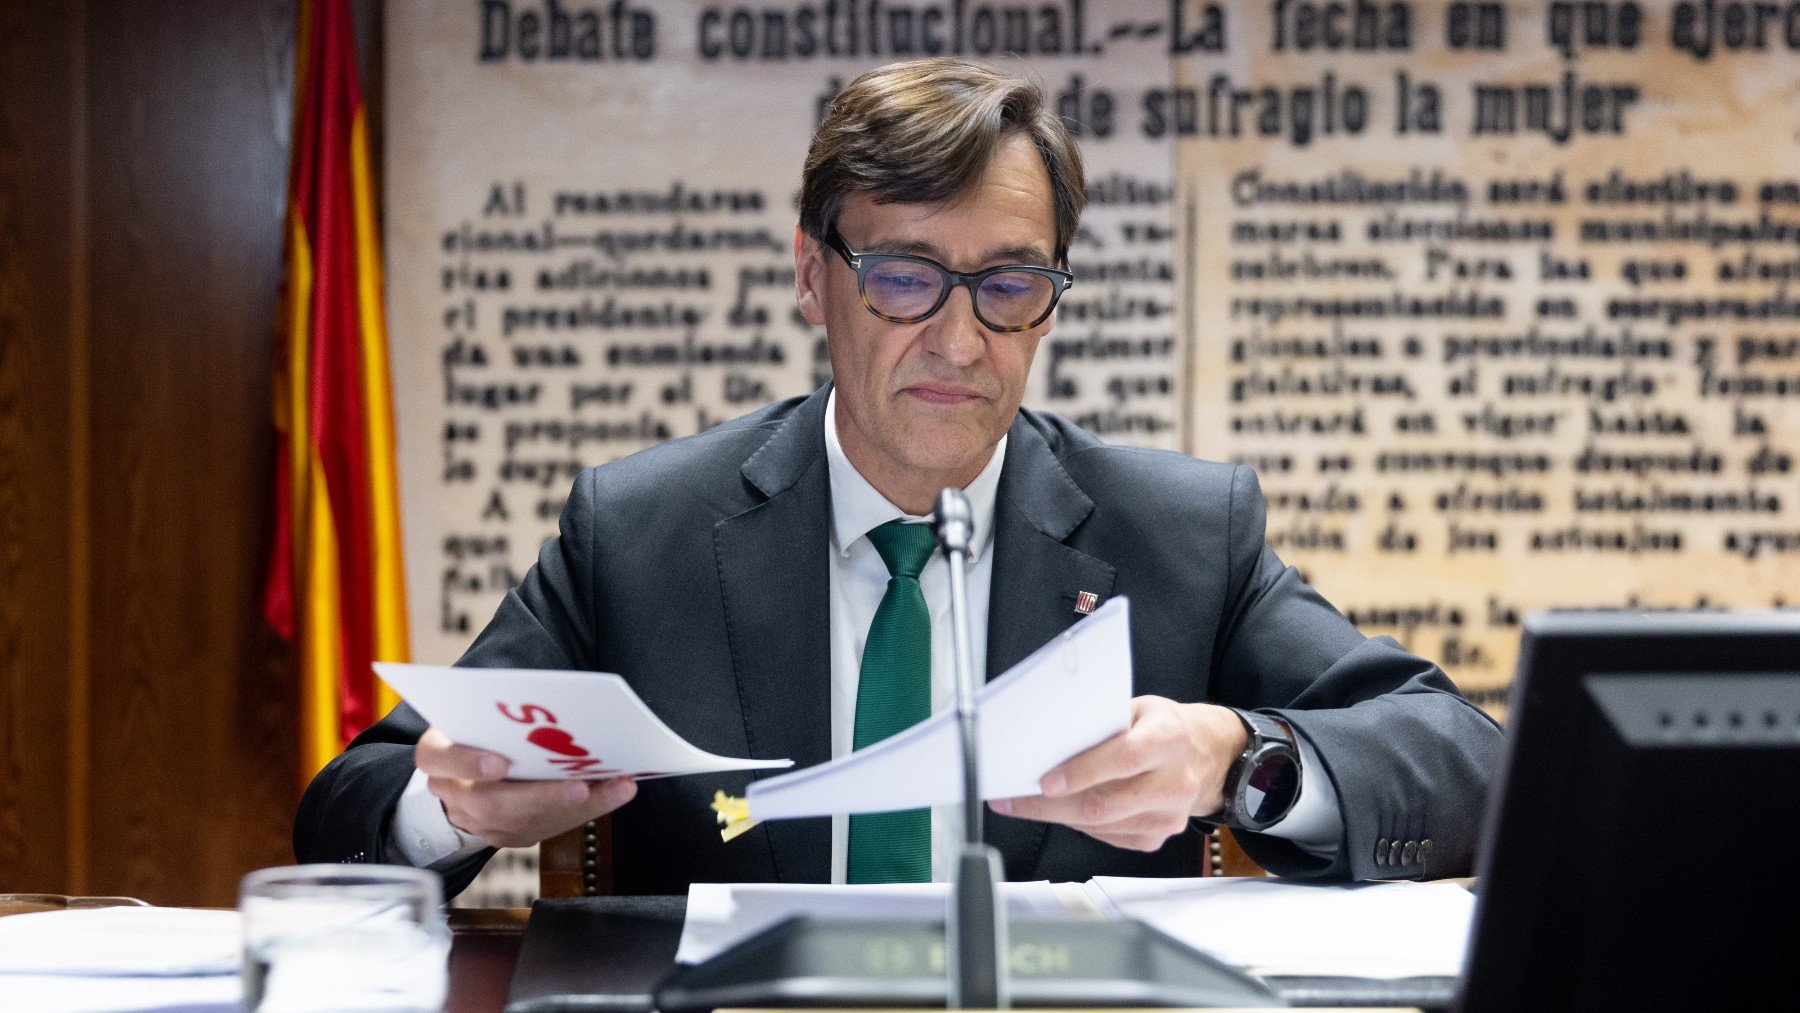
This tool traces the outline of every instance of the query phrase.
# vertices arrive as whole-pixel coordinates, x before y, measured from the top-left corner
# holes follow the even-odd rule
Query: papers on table
[[[242,933],[238,912],[135,907],[35,912],[0,918],[0,1007],[49,1013],[138,1010],[237,1010],[242,992],[239,974]]]
[[[497,752],[511,761],[508,777],[519,780],[594,779],[628,774],[640,777],[790,767],[792,760],[753,760],[719,756],[700,750],[679,737],[650,710],[621,676],[605,673],[544,670],[479,669],[377,662],[375,669],[404,699],[455,742]]]
[[[1262,878],[1140,879],[1101,877],[1083,884],[1005,883],[1002,888],[1011,918],[1136,918],[1235,967],[1264,976],[1327,976],[1376,979],[1459,975],[1474,904],[1474,895],[1456,884],[1386,883],[1315,885]],[[946,914],[947,886],[941,883],[876,886],[692,884],[677,961],[697,964],[791,916],[941,920]]]
[[[158,976],[235,975],[239,970],[242,945],[242,922],[238,912],[148,907],[112,907],[106,908],[39,912],[0,917],[0,974]],[[0,978],[0,993],[8,986]]]
[[[790,917],[802,914],[844,918],[875,917],[940,922],[946,914],[948,884],[932,883],[849,886],[816,885],[695,883],[690,886],[686,918],[676,958],[679,963],[698,963]],[[1055,918],[1072,916],[1052,884],[1041,882],[1001,884],[1010,918]]]
[[[1116,597],[977,692],[980,791],[983,799],[1039,795],[1038,780],[1054,766],[1128,728],[1132,682],[1127,599]],[[952,708],[876,744],[835,760],[750,784],[746,799],[752,820],[889,811],[959,802],[963,797],[960,728]]]
[[[0,1006],[6,1009],[44,1013],[123,1013],[127,1011],[174,1013],[240,1013],[242,988],[238,975],[189,977],[97,977],[0,974]]]
[[[1161,880],[1097,877],[1086,884],[1090,896],[1113,917],[1134,917],[1230,964],[1258,974],[1387,978],[1460,975],[1476,898],[1468,890],[1451,883],[1377,883],[1321,885],[1248,877]]]

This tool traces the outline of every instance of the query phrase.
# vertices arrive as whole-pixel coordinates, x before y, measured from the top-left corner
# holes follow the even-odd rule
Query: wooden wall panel
[[[64,886],[68,872],[68,712],[69,632],[63,617],[69,605],[69,458],[65,436],[70,418],[71,115],[72,32],[66,19],[50,5],[0,4],[0,891],[44,890]]]
[[[90,43],[91,273],[97,293],[92,315],[91,654],[93,670],[90,880],[153,901],[229,903],[242,869],[290,861],[287,834],[294,792],[294,692],[257,612],[258,583],[267,544],[273,445],[269,430],[271,329],[278,287],[293,13],[277,2],[169,5],[145,1],[109,6],[106,28],[96,25]]]
[[[136,1],[63,5],[0,4],[0,890],[125,894],[160,903],[230,905],[244,871],[291,862],[290,829],[298,793],[296,693],[288,650],[259,617],[258,600],[269,531],[274,438],[270,423],[271,368],[291,111],[295,12],[292,0],[204,0],[178,5]],[[353,3],[366,80],[379,81],[380,3]]]

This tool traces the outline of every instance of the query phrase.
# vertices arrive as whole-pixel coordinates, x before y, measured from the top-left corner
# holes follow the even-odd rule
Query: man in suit
[[[1387,639],[1367,640],[1264,545],[1264,503],[1251,471],[1166,453],[1106,446],[1061,418],[1020,409],[1033,352],[1049,327],[1084,195],[1079,154],[1040,90],[1028,81],[959,60],[929,60],[884,67],[858,78],[836,98],[807,155],[795,249],[799,309],[826,330],[835,382],[821,390],[582,474],[553,539],[462,660],[462,665],[618,671],[676,732],[707,751],[814,764],[868,744],[947,704],[951,699],[946,568],[920,524],[942,487],[965,488],[976,513],[970,597],[979,657],[996,676],[1114,594],[1131,596],[1135,692],[1130,729],[1052,770],[1036,796],[995,802],[985,828],[1011,879],[1081,880],[1093,875],[1182,875],[1197,869],[1197,818],[1234,823],[1250,855],[1278,874],[1391,879],[1461,873],[1471,864],[1476,817],[1501,745],[1497,726],[1458,694],[1441,671]],[[525,845],[612,811],[616,885],[624,892],[681,893],[691,881],[862,882],[945,878],[960,831],[955,811],[771,822],[725,845],[707,807],[716,788],[741,794],[747,775],[585,783],[509,782],[504,758],[454,744],[402,704],[316,777],[296,819],[296,850],[302,861],[398,861],[438,868],[458,891],[496,846]]]

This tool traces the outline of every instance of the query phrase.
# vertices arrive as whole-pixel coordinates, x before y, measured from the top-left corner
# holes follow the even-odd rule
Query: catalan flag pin
[[[1074,611],[1084,615],[1092,613],[1098,605],[1097,595],[1090,591],[1080,591],[1076,597]]]

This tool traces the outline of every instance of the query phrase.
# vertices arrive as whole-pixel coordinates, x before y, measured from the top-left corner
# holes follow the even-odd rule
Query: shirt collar
[[[927,518],[906,513],[883,496],[851,463],[841,445],[835,416],[836,388],[829,393],[825,416],[825,433],[835,550],[845,556],[853,544],[876,527],[893,520],[919,521]],[[970,562],[980,558],[990,541],[1000,475],[1004,462],[1008,436],[1003,435],[986,466],[964,490],[969,500],[973,517]]]

